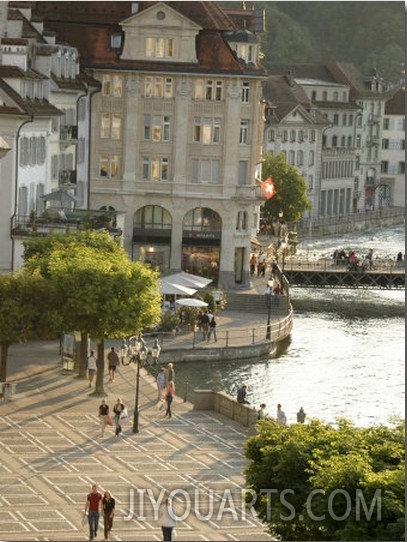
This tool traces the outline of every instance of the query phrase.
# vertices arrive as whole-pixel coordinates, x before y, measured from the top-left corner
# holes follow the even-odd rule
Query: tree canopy
[[[249,498],[262,519],[268,524],[271,533],[285,540],[314,541],[325,540],[404,540],[404,444],[405,436],[404,421],[394,420],[389,427],[381,425],[364,428],[356,427],[349,421],[344,419],[338,420],[337,427],[313,419],[307,424],[278,425],[273,419],[258,422],[258,434],[246,440],[245,455],[251,462],[246,471],[247,486],[253,493]]]
[[[287,163],[283,154],[275,155],[267,152],[264,156],[264,160],[262,168],[262,175],[263,179],[272,178],[275,189],[275,195],[270,199],[266,200],[261,209],[262,218],[271,220],[279,215],[282,210],[284,218],[287,222],[294,222],[300,219],[304,211],[311,208],[311,204],[307,196],[307,187],[305,181],[294,167]]]

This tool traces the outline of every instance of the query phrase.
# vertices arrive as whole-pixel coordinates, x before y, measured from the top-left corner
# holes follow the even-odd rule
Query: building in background
[[[379,206],[394,205],[405,206],[405,136],[405,86],[399,88],[387,102],[385,106],[382,138],[381,163],[381,171],[379,193]]]

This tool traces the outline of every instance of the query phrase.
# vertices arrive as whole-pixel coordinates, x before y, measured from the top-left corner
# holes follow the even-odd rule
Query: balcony
[[[59,185],[65,185],[63,186],[70,185],[76,185],[77,183],[77,171],[75,170],[60,170],[59,173]]]
[[[122,229],[117,227],[116,221],[118,215],[123,213],[119,211],[111,211],[75,209],[72,210],[54,207],[50,207],[40,214],[35,216],[14,215],[11,219],[11,236],[14,238],[28,237],[46,235],[52,233],[66,233],[75,232],[83,230],[100,230],[104,229],[110,233],[113,237],[118,237],[122,235]]]

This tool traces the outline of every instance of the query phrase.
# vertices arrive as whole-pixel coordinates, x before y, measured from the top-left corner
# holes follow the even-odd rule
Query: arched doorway
[[[133,223],[133,244],[132,259],[135,261],[140,260],[151,264],[155,269],[157,266],[162,274],[168,274],[170,267],[171,241],[172,219],[171,215],[168,210],[160,206],[154,205],[146,205],[135,212]]]
[[[211,209],[204,207],[199,207],[193,209],[186,214],[183,221],[182,260],[181,266],[183,271],[202,276],[212,279],[216,283],[219,276],[219,271],[221,248],[221,243],[222,221],[220,215]]]

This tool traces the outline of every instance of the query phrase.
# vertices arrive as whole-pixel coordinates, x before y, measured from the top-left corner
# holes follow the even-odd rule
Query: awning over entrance
[[[166,280],[166,278],[162,278],[160,286],[160,294],[165,296],[166,295],[174,295],[189,296],[194,295],[197,291],[197,289],[187,287],[179,284],[175,284],[170,281]]]
[[[180,272],[172,275],[167,276],[162,279],[175,285],[190,288],[200,289],[205,287],[214,280],[207,278],[189,273],[184,272]]]

